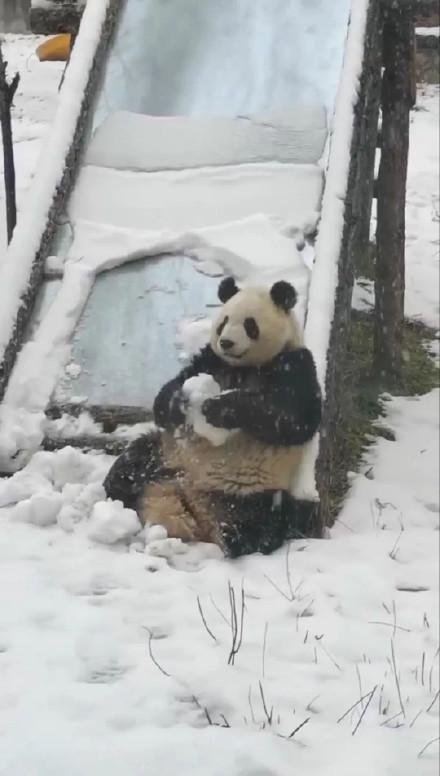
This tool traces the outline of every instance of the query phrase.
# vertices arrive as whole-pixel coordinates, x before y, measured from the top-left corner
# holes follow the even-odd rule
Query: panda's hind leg
[[[247,495],[233,495],[222,493],[217,493],[214,500],[215,512],[220,528],[222,546],[225,554],[232,558],[257,552],[269,554],[280,548],[285,541],[313,535],[318,537],[317,506],[313,502],[298,500],[285,490],[274,491],[269,490]]]
[[[144,488],[139,503],[139,515],[142,523],[149,522],[153,524],[161,525],[166,529],[169,538],[177,538],[187,542],[192,541],[217,542],[218,535],[217,528],[211,517],[210,500],[206,495],[188,486],[184,487],[183,483],[176,478],[147,484]]]
[[[257,493],[242,495],[219,492],[212,494],[214,512],[219,529],[222,549],[228,557],[233,558],[257,552],[268,554],[272,553],[282,545],[286,537],[286,517],[281,492],[275,491],[263,491]]]
[[[103,483],[106,494],[110,499],[122,501],[126,508],[137,509],[139,498],[146,483],[155,482],[162,479],[167,473],[163,460],[161,445],[161,438],[159,432],[152,433],[144,435],[130,443],[127,448],[116,460],[110,469]]]

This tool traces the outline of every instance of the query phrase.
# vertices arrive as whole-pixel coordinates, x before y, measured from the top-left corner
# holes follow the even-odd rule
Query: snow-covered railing
[[[341,79],[336,103],[326,182],[322,204],[321,219],[316,246],[315,263],[311,281],[305,339],[315,358],[319,377],[324,393],[324,419],[321,434],[313,440],[303,461],[303,467],[299,477],[300,491],[297,495],[310,498],[314,489],[318,491],[320,503],[318,530],[331,518],[331,484],[336,475],[338,460],[337,451],[344,408],[345,358],[349,328],[355,261],[368,244],[374,177],[374,161],[377,141],[381,67],[380,44],[381,20],[380,0],[353,0]]]
[[[46,139],[40,159],[38,171],[29,190],[12,239],[4,259],[0,260],[0,401],[3,396],[33,305],[42,276],[44,263],[67,197],[71,189],[78,166],[78,161],[87,130],[89,107],[94,96],[101,64],[110,40],[121,4],[121,0],[89,0],[84,13],[61,91],[56,117]]]

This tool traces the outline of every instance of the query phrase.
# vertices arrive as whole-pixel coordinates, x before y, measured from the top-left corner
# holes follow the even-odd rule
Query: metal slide
[[[285,210],[318,210],[322,189],[322,156],[341,70],[349,11],[349,0],[154,0],[127,0],[105,67],[92,121],[94,133],[68,208],[69,220],[83,219],[137,229],[167,225],[169,203],[176,193],[169,190],[161,201],[151,189],[151,173],[171,169],[184,173],[188,169],[275,161],[297,166]],[[138,260],[98,275],[72,341],[72,359],[81,369],[64,374],[54,393],[54,406],[76,413],[79,405],[98,418],[110,418],[105,428],[111,430],[124,419],[145,420],[151,416],[152,400],[161,384],[180,368],[176,332],[183,319],[205,317],[216,302],[217,278],[197,273],[188,257],[176,255]],[[234,218],[234,187],[205,214],[208,224]],[[40,296],[35,322],[41,320],[60,287],[61,278],[46,281]],[[271,193],[267,183],[261,186],[260,212],[270,207]],[[71,229],[59,234],[58,253],[68,250]],[[252,210],[238,195],[237,218],[245,216]],[[176,117],[173,121],[155,124],[151,117]],[[245,115],[248,127],[237,132],[237,122]],[[260,137],[261,126],[271,128]],[[185,195],[182,189],[182,213],[185,207]]]

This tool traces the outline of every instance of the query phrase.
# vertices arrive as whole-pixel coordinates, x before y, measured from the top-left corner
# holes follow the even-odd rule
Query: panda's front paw
[[[232,407],[227,405],[223,396],[216,398],[212,398],[205,400],[202,406],[202,412],[207,422],[216,427],[231,430],[239,427],[236,410]]]
[[[189,401],[180,388],[173,393],[169,405],[168,419],[171,426],[176,428],[185,424]]]

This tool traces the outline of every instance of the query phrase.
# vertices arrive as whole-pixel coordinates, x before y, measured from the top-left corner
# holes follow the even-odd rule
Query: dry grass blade
[[[375,693],[378,686],[377,684],[373,689],[370,694],[367,702],[353,731],[352,730],[352,735],[354,736],[358,729],[363,719]]]
[[[252,689],[250,684],[249,688],[248,697],[248,702],[251,714],[251,719],[254,724],[256,724],[256,720],[253,707],[252,700]]]
[[[356,670],[358,681],[359,687],[359,691],[362,699],[363,693],[362,684],[359,666],[360,665],[356,664]],[[362,711],[364,707],[363,703],[363,700],[361,700],[361,705]]]
[[[262,662],[262,673],[263,679],[265,676],[265,659],[267,640],[268,627],[268,623],[266,622],[265,624],[263,641]]]
[[[287,601],[292,602],[293,599],[282,590],[269,576],[265,574],[264,576],[267,580],[279,594],[283,596]]]
[[[259,683],[260,694],[262,702],[263,709],[268,723],[270,727],[272,725],[273,717],[273,707],[271,707],[270,714],[268,711],[265,698],[263,689],[261,681]]]
[[[201,704],[195,695],[194,696],[193,694],[192,699],[196,706],[205,714],[207,721],[210,726],[213,726],[214,724],[207,708],[201,705]]]
[[[213,606],[216,610],[225,623],[229,625],[228,619],[225,615],[221,610],[213,598],[211,594],[209,597]]]
[[[370,691],[363,696],[358,700],[350,707],[344,713],[339,719],[338,717],[337,724],[338,724],[352,711],[359,705],[363,703],[364,700],[370,696],[371,696],[373,691]]]
[[[406,715],[401,693],[400,683],[397,671],[396,660],[395,656],[394,643],[391,639],[391,648],[392,664],[394,675],[399,701],[400,707],[404,718],[406,718]]]
[[[235,657],[240,649],[242,644],[245,606],[245,596],[243,582],[241,588],[241,596],[240,621],[238,618],[235,591],[229,580],[228,582],[228,588],[230,611],[231,615],[230,624],[232,636],[232,643],[230,652],[228,658],[228,665],[234,665],[235,661]]]
[[[295,596],[295,591],[294,593],[292,582],[290,570],[290,557],[291,542],[288,542],[286,550],[286,578],[292,602]]]
[[[318,694],[311,699],[307,705],[306,708],[307,711],[311,711],[312,713],[316,713],[316,712],[312,707],[313,703],[321,696]]]
[[[203,624],[207,632],[212,639],[216,642],[217,642],[217,638],[216,637],[211,630],[208,625],[201,605],[200,598],[201,597],[197,596],[197,602],[198,610],[200,614]]]
[[[368,624],[380,625],[383,626],[392,627],[393,629],[393,635],[395,635],[396,630],[398,630],[409,633],[411,632],[411,629],[406,628],[402,626],[400,626],[394,623],[390,623],[378,621],[368,621]]]
[[[323,651],[335,667],[341,672],[342,672],[342,668],[341,667],[331,655],[321,642],[319,642],[318,645]]]
[[[381,726],[385,726],[390,722],[402,715],[402,712],[400,711],[388,718],[379,725]]]
[[[287,737],[287,739],[292,739],[296,734],[301,729],[310,721],[310,717],[308,717],[293,730]]]
[[[434,743],[440,740],[440,739],[439,735],[426,743],[422,749],[421,749],[416,757],[421,758],[426,750]]]
[[[427,707],[426,712],[429,712],[432,708],[439,697],[440,693],[440,691],[438,690],[435,695],[429,706]]]
[[[393,639],[395,638],[397,627],[397,617],[396,604],[394,600],[392,601],[393,617]]]
[[[400,542],[404,529],[402,527],[401,530],[396,540],[392,549],[388,554],[389,556],[392,560],[396,560],[397,555]]]
[[[149,635],[148,644],[149,654],[151,659],[155,666],[159,669],[161,673],[167,677],[171,676],[158,662],[155,657],[153,653],[152,648],[153,633],[147,628],[146,629]]]

